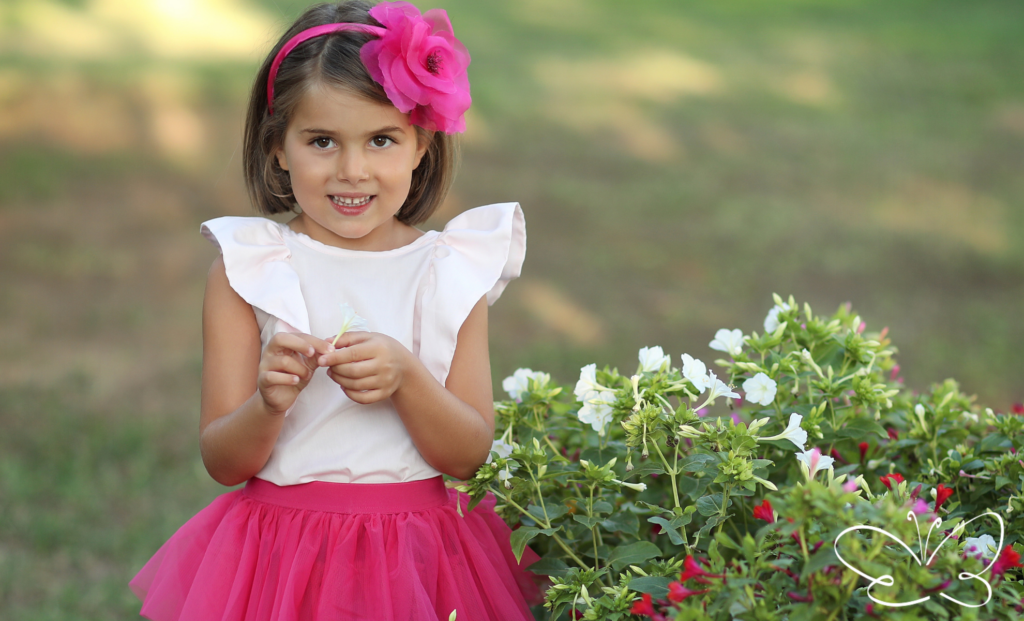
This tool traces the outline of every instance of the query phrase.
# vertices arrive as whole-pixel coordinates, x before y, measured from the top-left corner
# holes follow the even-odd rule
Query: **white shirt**
[[[440,231],[429,231],[406,246],[382,252],[356,251],[325,245],[272,220],[255,217],[221,217],[202,224],[202,234],[221,249],[230,286],[255,310],[264,348],[277,332],[301,332],[332,340],[341,326],[341,304],[348,303],[367,321],[369,330],[393,337],[418,357],[441,384],[447,379],[460,327],[478,300],[485,295],[492,305],[510,280],[519,276],[525,252],[525,221],[518,203],[507,203],[474,208],[455,217]],[[326,374],[326,369],[318,369],[288,414],[268,462],[256,476],[282,486],[317,481],[357,483],[385,483],[421,480],[441,474],[422,459],[390,399],[368,405],[354,403]]]

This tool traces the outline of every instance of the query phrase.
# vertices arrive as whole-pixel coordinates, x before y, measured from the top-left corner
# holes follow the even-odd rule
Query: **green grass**
[[[759,330],[773,291],[807,301],[823,313],[851,300],[873,330],[889,326],[907,383],[917,389],[950,376],[998,410],[1023,399],[1024,195],[1024,4],[1011,0],[686,2],[442,2],[470,53],[474,103],[454,205],[458,208],[510,200],[522,202],[528,219],[529,250],[521,282],[511,284],[490,314],[494,384],[521,365],[547,371],[567,383],[590,361],[632,370],[639,347],[660,344],[678,361],[684,351],[710,362],[718,356],[706,347],[719,327]],[[67,108],[28,127],[0,126],[0,349],[0,618],[31,619],[129,618],[138,609],[125,583],[167,536],[222,490],[203,472],[197,449],[199,315],[205,271],[216,252],[196,236],[199,221],[247,212],[238,154],[241,123],[254,63],[153,59],[142,55],[108,61],[24,57],[9,51],[0,54],[0,109],[32,112],[20,103],[64,101]],[[193,114],[202,129],[200,147],[186,156],[165,153],[154,130],[159,104],[174,104]],[[92,102],[109,103],[124,139],[101,148],[90,141],[93,118],[64,123]],[[252,0],[250,4],[286,24],[307,3],[288,0]],[[556,319],[559,303],[599,326],[589,341]],[[665,58],[675,72],[631,83],[628,77],[652,57]],[[179,87],[157,98],[146,90],[153,83]],[[4,81],[11,71],[22,79],[14,90]]]

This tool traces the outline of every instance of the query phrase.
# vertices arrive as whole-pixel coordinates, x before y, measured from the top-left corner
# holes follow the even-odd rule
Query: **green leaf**
[[[975,459],[961,466],[961,469],[968,472],[984,468],[984,461]]]
[[[602,522],[602,518],[598,517],[591,517],[575,514],[573,517],[574,521],[584,525],[588,528],[592,528],[596,525]]]
[[[1011,484],[1011,480],[1007,477],[1003,476],[996,476],[995,481],[995,489],[999,489],[1006,485]]]
[[[565,562],[558,558],[550,557],[543,557],[528,567],[529,571],[535,574],[553,576],[560,576],[569,570],[569,566]]]
[[[728,534],[723,531],[715,534],[715,540],[722,546],[731,549],[739,551],[740,547]]]
[[[922,444],[922,441],[918,439],[909,438],[900,440],[890,445],[892,449],[899,449],[917,445]]]
[[[695,478],[683,475],[679,477],[679,492],[688,496],[691,500],[695,500],[703,494],[709,484],[711,479],[709,477]]]
[[[639,520],[635,513],[628,511],[619,511],[606,519],[600,524],[604,529],[612,533],[620,531],[637,538],[639,529]]]
[[[801,583],[811,574],[820,570],[829,565],[841,565],[832,545],[824,545],[818,552],[814,554],[804,566],[801,575]]]
[[[838,431],[837,435],[841,438],[861,439],[870,433],[874,433],[882,438],[887,438],[888,434],[882,426],[871,418],[864,417],[849,421]]]
[[[647,560],[661,555],[661,550],[654,544],[650,542],[642,541],[617,547],[612,551],[606,562],[617,570],[628,565],[641,563]]]
[[[684,540],[678,529],[677,521],[682,517],[678,517],[670,521],[664,518],[655,516],[647,519],[649,523],[658,524],[669,537],[671,542],[676,545],[683,545]],[[686,515],[686,524],[692,519],[692,515]]]
[[[549,536],[557,532],[560,528],[541,529],[534,527],[523,526],[513,531],[510,539],[512,549],[516,558],[517,562],[521,562],[521,558],[527,543],[539,534],[543,534]]]
[[[614,509],[613,505],[605,501],[596,501],[593,505],[593,513],[611,513]]]
[[[719,462],[719,458],[713,455],[698,453],[686,457],[679,465],[680,469],[685,472],[704,472]]]
[[[712,494],[699,498],[696,502],[697,510],[704,516],[712,516],[722,511],[723,495],[719,493],[720,494]]]
[[[647,460],[635,466],[633,470],[625,474],[624,480],[629,480],[634,478],[639,480],[652,474],[662,474],[665,472],[661,463],[653,460]]]
[[[540,533],[541,529],[533,527],[529,527],[523,526],[518,529],[513,531],[511,535],[511,546],[517,562],[520,562],[526,546],[536,535]]]
[[[552,503],[546,503],[544,508],[532,504],[527,507],[527,511],[531,516],[535,518],[538,523],[543,523],[546,521],[544,511],[545,508],[547,512],[547,519],[552,521],[564,515],[568,512],[568,508],[564,505]]]
[[[1012,444],[1008,438],[1001,434],[992,434],[984,436],[979,444],[979,452],[1001,452],[1006,449],[1012,447]]]
[[[648,593],[655,599],[662,599],[666,597],[668,593],[668,586],[672,580],[670,577],[662,577],[648,576],[635,578],[629,582],[629,589],[639,593]]]

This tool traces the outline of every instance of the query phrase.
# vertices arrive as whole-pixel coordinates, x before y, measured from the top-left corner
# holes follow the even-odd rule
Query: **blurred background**
[[[517,200],[527,215],[530,246],[523,275],[490,311],[494,385],[522,365],[570,383],[590,361],[633,371],[639,347],[660,344],[677,362],[684,351],[710,362],[720,356],[706,346],[720,327],[760,332],[774,292],[808,302],[822,314],[850,300],[872,330],[890,328],[906,383],[917,390],[952,376],[985,404],[1004,411],[1024,396],[1024,244],[1024,4],[1014,0],[805,1],[789,0],[620,2],[611,0],[439,1],[474,58],[470,70],[474,100],[464,141],[464,163],[453,194],[428,229],[475,205]],[[277,37],[308,3],[298,0],[1,0],[0,5],[0,523],[0,617],[7,619],[129,619],[139,610],[125,583],[176,528],[223,490],[205,474],[197,440],[203,287],[215,250],[197,233],[202,220],[250,213],[239,158],[244,106],[256,66]]]

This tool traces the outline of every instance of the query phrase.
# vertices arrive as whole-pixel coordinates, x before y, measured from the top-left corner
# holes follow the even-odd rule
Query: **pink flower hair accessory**
[[[446,10],[433,9],[422,15],[416,7],[406,2],[384,2],[370,9],[369,14],[384,26],[378,27],[355,23],[326,24],[302,31],[284,45],[273,60],[268,78],[268,113],[273,115],[273,84],[283,59],[300,44],[312,38],[342,31],[358,31],[378,37],[362,45],[360,56],[372,79],[381,85],[392,104],[402,112],[410,114],[410,122],[431,131],[443,131],[448,134],[465,132],[464,114],[471,104],[467,67],[470,63],[470,56],[464,45],[455,37]]]

